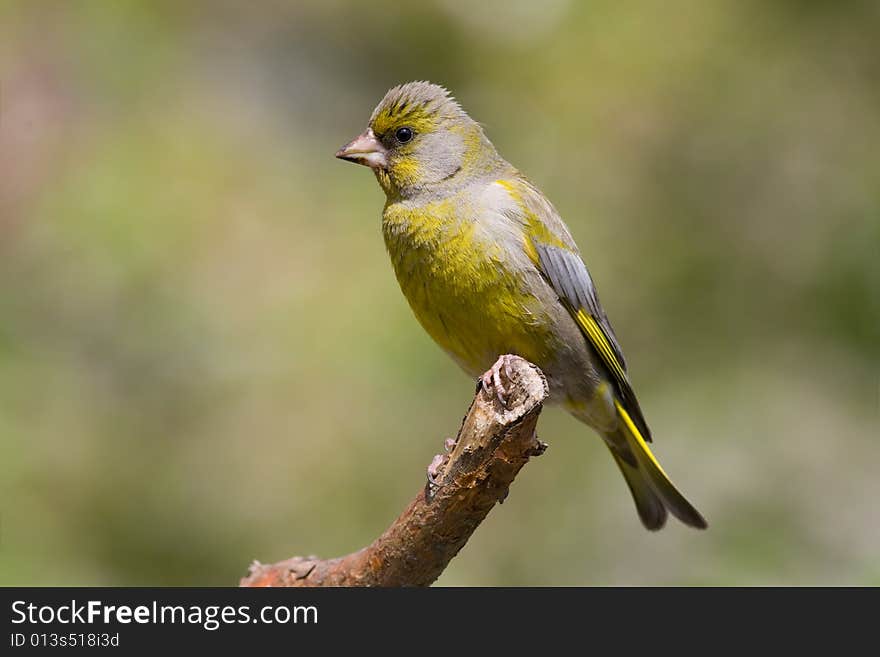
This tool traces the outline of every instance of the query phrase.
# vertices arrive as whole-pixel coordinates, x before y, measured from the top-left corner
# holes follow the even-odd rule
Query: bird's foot
[[[448,455],[444,454],[436,454],[427,469],[427,480],[431,487],[439,487],[440,485],[437,481],[437,477],[441,469],[446,463],[448,459]]]
[[[500,356],[490,369],[483,374],[480,379],[480,384],[483,390],[488,394],[494,393],[503,406],[507,408],[506,390],[501,379],[501,375],[502,369],[508,381],[512,380],[511,366],[511,362],[514,356],[510,354],[505,354]]]
[[[430,487],[434,489],[441,487],[437,480],[437,477],[441,470],[448,462],[450,457],[450,453],[456,442],[456,438],[447,438],[444,442],[444,447],[445,453],[435,455],[427,469],[427,480]]]

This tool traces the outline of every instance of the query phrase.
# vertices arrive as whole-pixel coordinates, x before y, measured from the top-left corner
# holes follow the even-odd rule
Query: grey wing
[[[650,432],[628,378],[625,358],[610,322],[600,303],[590,274],[566,225],[554,207],[538,189],[522,176],[517,179],[522,186],[517,209],[510,217],[521,223],[527,242],[533,249],[531,258],[580,328],[582,333],[607,371],[609,380],[614,384],[618,397],[646,441],[652,440]]]
[[[535,247],[538,254],[540,267],[561,299],[574,309],[584,309],[597,321],[611,345],[614,355],[625,373],[627,367],[624,355],[608,318],[599,301],[593,281],[586,266],[578,254],[557,247],[535,243]]]
[[[579,326],[588,342],[593,348],[615,385],[619,398],[646,440],[651,442],[651,435],[627,375],[625,358],[609,320],[600,303],[590,274],[578,252],[532,240],[541,271]]]

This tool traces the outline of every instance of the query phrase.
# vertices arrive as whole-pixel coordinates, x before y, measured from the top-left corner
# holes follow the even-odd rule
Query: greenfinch
[[[366,131],[338,150],[336,157],[370,167],[387,197],[382,219],[383,236],[399,285],[419,322],[429,334],[470,376],[477,377],[504,402],[503,371],[512,353],[539,365],[548,382],[551,399],[600,434],[627,482],[643,525],[653,531],[664,526],[668,511],[690,527],[706,528],[706,521],[673,484],[647,445],[652,436],[629,380],[623,352],[598,297],[596,288],[567,226],[540,190],[500,156],[481,128],[443,87],[419,80],[391,88],[372,113]]]

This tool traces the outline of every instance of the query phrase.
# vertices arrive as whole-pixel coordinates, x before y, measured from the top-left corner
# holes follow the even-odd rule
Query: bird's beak
[[[386,168],[388,163],[387,157],[388,151],[376,137],[370,127],[360,135],[337,151],[335,157],[368,166],[373,169]]]

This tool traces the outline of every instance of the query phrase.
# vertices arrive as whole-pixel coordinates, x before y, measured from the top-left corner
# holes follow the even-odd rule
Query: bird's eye
[[[410,141],[413,137],[414,133],[412,129],[408,127],[401,127],[396,131],[395,136],[399,143],[406,143]]]

